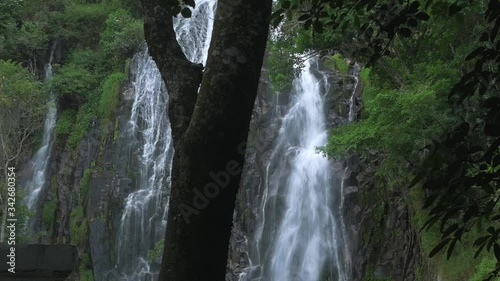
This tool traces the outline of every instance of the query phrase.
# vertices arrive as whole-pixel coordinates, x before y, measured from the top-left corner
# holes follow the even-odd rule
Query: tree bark
[[[145,31],[151,54],[157,63],[170,95],[169,115],[174,131],[175,152],[172,175],[172,186],[163,260],[159,280],[166,281],[224,281],[234,206],[244,160],[244,151],[253,104],[256,96],[268,33],[272,0],[219,0],[207,64],[195,105],[190,103],[197,87],[196,79],[186,80],[171,56],[177,56],[182,67],[186,65],[185,56],[179,55],[170,17],[164,13],[168,10],[142,1],[145,15]],[[184,116],[174,116],[179,107]],[[192,115],[188,114],[193,107]]]
[[[166,1],[158,0],[142,0],[144,19],[144,31],[150,54],[156,62],[169,93],[169,102],[168,109],[174,143],[177,143],[187,128],[196,102],[198,89],[201,82],[203,65],[191,63],[186,57],[177,41],[173,26],[172,16],[168,12]]]

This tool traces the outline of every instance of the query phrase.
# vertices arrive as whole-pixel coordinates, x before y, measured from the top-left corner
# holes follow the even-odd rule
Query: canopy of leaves
[[[0,106],[2,109],[0,112],[0,131],[1,147],[0,158],[2,162],[2,167],[7,163],[11,163],[19,154],[21,150],[26,148],[33,140],[33,134],[43,126],[43,115],[45,111],[46,96],[43,94],[42,85],[29,71],[18,63],[0,60]]]

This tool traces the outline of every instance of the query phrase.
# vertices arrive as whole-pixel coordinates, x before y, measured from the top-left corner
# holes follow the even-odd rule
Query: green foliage
[[[85,242],[87,238],[87,234],[88,230],[87,221],[84,215],[84,212],[83,207],[79,206],[71,211],[70,220],[70,233],[72,241],[73,244],[79,245]]]
[[[35,79],[34,75],[20,64],[9,60],[8,61],[0,60],[0,104],[3,108],[13,106],[19,107],[20,106],[29,106],[40,111],[44,111],[43,104],[43,99],[42,84]]]
[[[164,239],[162,239],[157,242],[152,250],[149,250],[148,257],[150,263],[152,263],[155,259],[159,257],[163,251],[164,245]]]
[[[84,172],[81,183],[81,190],[79,195],[80,201],[80,203],[83,207],[83,200],[88,196],[90,185],[90,181],[92,177],[92,169],[87,168],[87,169],[84,170]]]
[[[400,173],[393,173],[401,168],[402,163],[410,163],[418,157],[419,149],[430,143],[433,137],[437,136],[450,126],[452,120],[448,115],[446,99],[435,91],[435,86],[424,83],[419,83],[414,86],[398,90],[386,90],[366,85],[363,96],[364,100],[364,112],[360,121],[352,124],[348,124],[333,130],[331,138],[325,150],[331,157],[347,156],[357,153],[368,154],[375,150],[381,152],[386,156],[378,174],[383,177],[399,177]],[[370,79],[365,76],[362,81]],[[365,70],[364,76],[368,75]]]
[[[477,227],[473,227],[469,232],[464,234],[462,243],[456,245],[453,252],[448,261],[447,253],[440,253],[430,259],[425,260],[427,264],[434,269],[435,272],[440,272],[443,280],[471,280],[482,281],[495,267],[495,259],[490,255],[482,255],[477,259],[473,258],[476,251],[473,246],[474,240],[480,235],[481,229]],[[429,215],[422,209],[425,197],[421,186],[415,186],[411,192],[411,204],[415,214],[414,217],[415,225],[417,229],[424,227]],[[434,225],[420,232],[420,244],[424,257],[428,257],[440,240],[440,231],[438,226]]]
[[[112,120],[119,102],[120,87],[126,76],[122,73],[113,73],[107,77],[103,85],[102,93],[100,97],[98,109],[98,114],[103,124],[104,124]]]
[[[0,53],[5,57],[13,58],[17,60],[21,59],[21,55],[33,57],[43,55],[49,40],[48,36],[36,22],[28,21],[23,22],[21,28],[12,20],[4,25],[5,29],[3,35],[0,35],[5,40],[0,40]],[[8,37],[4,35],[8,33]]]
[[[361,81],[367,86],[370,86],[370,68],[363,67],[361,70],[360,77]]]
[[[63,27],[58,29],[55,33],[59,34],[59,37],[63,38],[72,43],[72,46],[86,46],[94,48],[98,46],[100,33],[104,30],[105,26],[104,23],[107,17],[114,7],[105,1],[98,3],[79,3],[75,1],[67,1],[65,4],[65,8],[64,13],[60,13],[55,16],[53,20],[54,24],[64,22]]]
[[[56,125],[55,130],[56,136],[69,136],[72,132],[74,128],[76,117],[77,112],[73,109],[66,109],[68,110],[64,110],[58,119]]]
[[[131,16],[129,12],[121,8],[110,13],[106,21],[106,28],[101,35],[100,45],[105,52],[116,62],[123,61],[128,57],[132,55],[139,45],[144,40],[143,33],[143,24],[141,20],[135,19]]]
[[[349,73],[349,64],[347,63],[345,58],[343,58],[340,54],[336,54],[332,57],[335,62],[335,67],[340,73],[347,74]]]
[[[270,43],[269,46],[269,77],[272,83],[273,91],[280,92],[285,92],[289,89],[294,77],[292,72],[293,68],[293,57],[289,50],[283,49],[275,44]]]
[[[9,58],[18,61],[28,60],[33,71],[36,66],[36,58],[44,55],[47,48],[49,37],[45,30],[47,29],[49,16],[57,7],[56,1],[17,1],[10,0],[6,1],[2,1],[0,12],[0,58]],[[34,7],[37,2],[39,7]]]
[[[56,94],[61,98],[68,100],[66,103],[73,104],[77,106],[87,101],[89,92],[96,88],[98,84],[98,77],[87,69],[75,64],[67,64],[58,71],[48,83],[49,91],[50,91]]]
[[[31,146],[36,140],[36,133],[39,132],[43,125],[43,118],[46,108],[46,97],[43,93],[42,88],[42,84],[34,79],[34,75],[18,63],[0,60],[0,139],[1,137],[0,162],[4,164],[0,168],[0,181],[4,176],[6,171],[3,171],[3,168],[15,162],[22,151]],[[5,195],[6,190],[4,186],[0,184],[0,195]],[[6,182],[5,179],[1,182]]]
[[[45,226],[49,226],[52,227],[54,222],[55,216],[55,211],[57,207],[57,200],[53,199],[45,202],[43,206],[42,215],[42,220]]]
[[[32,236],[27,227],[27,220],[33,216],[33,214],[28,208],[25,204],[21,204],[26,195],[26,192],[24,188],[16,188],[15,201],[18,202],[15,207],[16,209],[16,243],[30,243],[32,240]],[[6,181],[2,181],[0,184],[0,190],[6,188]],[[0,207],[0,217],[3,216],[4,209]]]
[[[84,48],[80,49],[78,48],[72,51],[68,56],[68,64],[72,64],[80,67],[91,73],[98,74],[100,78],[101,74],[109,72],[113,66],[107,61],[105,54],[103,52],[91,49],[92,48]]]
[[[77,144],[82,140],[86,133],[95,115],[95,108],[94,110],[95,105],[91,102],[87,102],[79,108],[76,118],[75,126],[72,132],[68,137],[67,144],[69,147],[76,148]]]
[[[79,273],[80,281],[94,281],[94,279],[92,267],[92,263],[90,257],[88,253],[84,253],[82,257],[80,262]]]
[[[51,199],[49,200],[44,201],[43,207],[42,210],[42,222],[45,228],[49,230],[50,235],[51,237],[54,229],[54,227],[56,211],[58,203],[57,186],[57,180],[55,176],[51,177],[50,187]]]
[[[476,271],[472,277],[471,277],[470,281],[482,281],[488,277],[491,272],[495,270],[497,261],[492,257],[483,257],[480,262],[476,267]],[[500,278],[495,278],[494,281],[499,281],[500,279]]]

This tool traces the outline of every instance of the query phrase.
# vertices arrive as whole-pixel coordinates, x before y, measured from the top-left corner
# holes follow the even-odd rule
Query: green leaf
[[[307,30],[309,30],[309,29],[312,24],[312,20],[311,19],[307,19],[309,20],[306,20],[304,24],[304,28]]]
[[[458,241],[458,239],[454,239],[449,246],[447,252],[447,260],[449,260],[451,256],[457,241]]]
[[[421,181],[426,174],[427,174],[425,170],[422,169],[422,170],[418,172],[418,173],[414,178],[410,184],[409,187],[410,188],[414,187],[417,183]]]
[[[193,8],[195,8],[196,5],[194,0],[184,0],[184,4],[185,4]]]
[[[468,55],[465,60],[470,60],[476,57],[481,53],[486,50],[486,48],[482,46],[477,48]]]
[[[426,21],[430,19],[430,17],[427,13],[423,12],[419,12],[414,16],[418,19],[422,21]]]
[[[499,263],[500,261],[500,247],[495,241],[494,246],[494,253],[496,258]]]
[[[476,247],[486,243],[487,239],[488,241],[489,236],[482,236],[484,237],[480,237],[477,239],[476,240],[473,245],[476,246]]]
[[[277,10],[271,14],[271,19],[274,19],[278,17],[283,14],[285,10],[283,9],[279,9]]]
[[[414,13],[417,12],[420,5],[419,1],[414,1],[410,4],[409,11],[410,13]]]
[[[400,28],[398,32],[401,36],[407,38],[411,36],[411,30],[407,28]]]
[[[318,20],[314,22],[313,27],[313,28],[315,32],[320,34],[323,33],[323,23],[320,21]]]
[[[458,229],[458,223],[454,223],[456,224],[453,224],[447,228],[444,232],[442,236],[442,238],[445,238],[450,235],[450,234]]]
[[[283,14],[279,14],[278,16],[273,19],[272,24],[273,28],[277,28],[279,24],[280,24],[284,17]]]
[[[487,232],[493,235],[494,235],[495,231],[495,228],[491,226],[489,228],[488,226]]]
[[[432,258],[434,256],[449,243],[452,239],[453,238],[448,238],[442,241],[435,247],[433,249],[428,256]]]
[[[474,259],[477,258],[482,251],[486,244],[487,243],[483,243],[478,249],[475,253],[474,255]]]
[[[484,42],[489,40],[489,34],[487,32],[483,32],[479,40],[480,42]]]
[[[310,18],[310,14],[305,14],[301,15],[298,19],[298,21],[304,21],[309,19]]]
[[[181,13],[181,8],[182,10],[181,6],[177,6],[173,7],[172,11],[172,15],[179,15],[177,14]]]
[[[190,8],[185,7],[185,9],[184,7],[181,11],[181,15],[185,18],[190,18],[192,14],[192,12]]]
[[[449,10],[448,12],[449,16],[452,16],[456,14],[461,11],[463,7],[460,6],[455,3],[453,3],[453,4],[449,6]]]
[[[409,18],[407,24],[409,25],[407,26],[414,27],[418,26],[418,21],[414,18]]]

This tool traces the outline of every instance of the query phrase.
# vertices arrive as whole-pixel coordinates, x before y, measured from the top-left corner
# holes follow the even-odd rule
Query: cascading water
[[[138,190],[131,193],[127,196],[117,239],[117,262],[116,267],[121,279],[129,281],[156,280],[158,275],[158,269],[153,269],[148,258],[148,253],[165,235],[168,205],[168,187],[170,180],[167,175],[170,173],[173,151],[169,121],[166,113],[168,98],[165,86],[155,63],[145,50],[135,56],[131,65],[131,72],[135,74],[135,80],[133,81],[134,99],[127,131],[129,138],[139,144],[138,160],[139,164],[137,184]],[[196,63],[205,63],[210,40],[216,0],[202,0],[197,3],[190,19],[175,18],[175,28],[178,39],[188,59]]]
[[[359,63],[355,63],[352,68],[351,70],[351,74],[355,81],[355,82],[351,95],[351,97],[349,101],[349,106],[348,121],[351,122],[355,121],[356,115],[356,97],[357,89],[359,82],[359,78],[361,70],[361,66]]]
[[[320,281],[329,280],[346,281],[350,279],[348,257],[345,236],[340,222],[341,218],[338,207],[340,203],[340,182],[332,174],[332,162],[317,153],[317,147],[327,144],[327,129],[325,123],[324,101],[322,93],[328,86],[325,78],[319,79],[312,73],[319,73],[316,59],[310,59],[306,63],[300,77],[294,81],[292,106],[284,116],[276,143],[263,177],[263,184],[258,217],[258,225],[248,248],[250,267],[239,276],[242,281],[258,280],[263,281]]]
[[[174,18],[174,29],[177,35],[177,39],[183,50],[187,58],[194,63],[201,63],[205,64],[207,58],[208,50],[212,33],[214,16],[217,0],[198,0],[190,18],[184,18],[180,16]]]
[[[48,111],[44,123],[43,137],[41,146],[31,160],[30,165],[31,169],[30,172],[31,174],[24,185],[26,191],[26,195],[24,199],[24,203],[30,211],[35,212],[39,207],[39,197],[46,185],[48,165],[50,159],[53,140],[53,134],[57,117],[57,110],[55,98],[52,94],[47,104]],[[54,43],[51,50],[48,63],[44,65],[44,78],[46,81],[50,80],[53,74],[52,69],[52,62],[56,44]],[[27,223],[28,229],[32,229],[35,227],[33,218],[29,218]]]
[[[123,280],[145,280],[145,277],[152,274],[148,258],[148,252],[156,242],[162,238],[165,231],[166,223],[164,219],[163,210],[166,205],[166,191],[163,187],[164,179],[170,169],[170,165],[172,157],[171,132],[165,109],[167,108],[167,94],[159,72],[154,62],[145,50],[134,57],[131,70],[136,75],[133,83],[134,99],[127,131],[128,137],[139,143],[138,162],[138,177],[137,182],[138,190],[129,194],[125,201],[125,207],[122,215],[120,228],[117,239],[117,270],[122,276]]]

